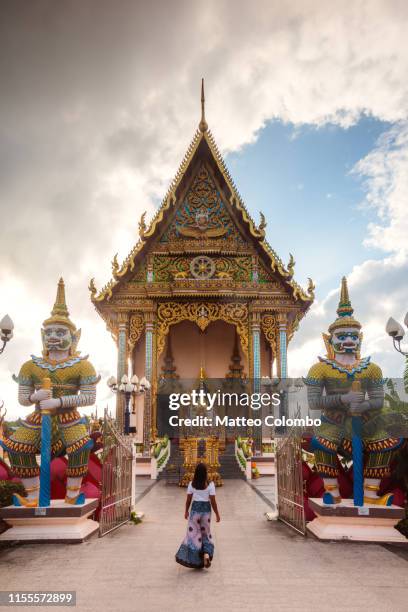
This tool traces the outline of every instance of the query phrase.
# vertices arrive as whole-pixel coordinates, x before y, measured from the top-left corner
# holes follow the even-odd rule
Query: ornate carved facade
[[[261,212],[261,223],[257,226],[249,214],[228,172],[206,123],[202,120],[177,174],[156,215],[148,227],[143,214],[139,224],[139,241],[121,265],[115,257],[112,263],[112,279],[99,293],[92,279],[89,286],[92,301],[118,344],[118,378],[127,371],[128,357],[133,365],[133,371],[147,376],[152,384],[152,393],[145,406],[144,425],[144,438],[154,437],[157,417],[156,392],[159,377],[166,371],[176,371],[180,379],[184,377],[194,358],[185,359],[197,337],[201,347],[200,360],[203,352],[211,353],[210,336],[219,338],[223,328],[233,327],[233,333],[228,335],[230,346],[225,348],[225,360],[213,358],[205,367],[212,369],[212,377],[224,378],[231,362],[231,354],[235,355],[236,363],[254,379],[274,371],[278,376],[287,377],[286,355],[287,345],[314,299],[312,280],[306,291],[293,281],[294,261],[292,255],[286,267],[265,239],[265,219]],[[172,351],[164,351],[170,332],[172,336]],[[218,324],[218,333],[212,336],[208,330]],[[165,359],[171,359],[172,368],[166,370]],[[191,334],[190,346],[186,337]]]

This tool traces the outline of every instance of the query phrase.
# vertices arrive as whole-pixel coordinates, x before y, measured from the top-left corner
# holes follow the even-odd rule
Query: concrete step
[[[176,445],[172,445],[170,457],[164,469],[159,474],[158,478],[164,480],[169,484],[178,484],[178,480],[184,472],[183,467],[184,458],[180,448]],[[223,479],[245,479],[245,476],[239,467],[235,455],[235,444],[229,443],[226,447],[224,452],[219,457],[220,466],[219,473]]]

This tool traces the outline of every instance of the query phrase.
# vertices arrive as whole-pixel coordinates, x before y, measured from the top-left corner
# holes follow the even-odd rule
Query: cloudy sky
[[[317,300],[293,342],[289,357],[290,374],[300,375],[323,349],[319,335],[333,319],[341,275],[348,275],[355,314],[364,325],[365,351],[381,364],[387,375],[400,376],[403,364],[383,332],[389,315],[402,319],[408,307],[408,120],[408,8],[405,0],[302,1],[161,1],[88,0],[38,1],[2,0],[0,7],[0,189],[1,225],[0,314],[8,312],[15,322],[15,337],[0,359],[0,393],[11,415],[21,413],[10,376],[31,353],[40,354],[40,326],[53,304],[57,279],[63,274],[73,320],[83,328],[82,352],[88,352],[103,378],[116,369],[113,343],[90,303],[87,285],[93,275],[99,287],[109,279],[112,255],[126,256],[137,239],[137,223],[144,209],[152,216],[181,160],[198,124],[200,78],[206,78],[207,120],[242,195],[255,219],[262,209],[268,218],[268,240],[286,262],[291,253],[295,254],[297,280],[305,285],[310,275],[317,284]],[[101,382],[98,403],[102,407],[108,396]]]

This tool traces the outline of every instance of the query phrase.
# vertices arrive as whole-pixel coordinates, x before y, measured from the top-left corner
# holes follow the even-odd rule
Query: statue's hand
[[[37,403],[47,399],[51,398],[51,390],[49,389],[41,389],[43,388],[36,390],[32,395],[31,393],[30,399],[33,403]]]
[[[364,402],[365,397],[365,393],[361,391],[349,391],[349,392],[343,395],[341,395],[341,401],[343,404],[348,405],[351,407],[352,404],[359,404],[363,402]]]
[[[370,409],[370,404],[367,400],[362,402],[351,403],[349,407],[349,411],[352,416],[356,416],[361,414]]]
[[[40,401],[39,403],[41,411],[42,410],[53,410],[61,406],[61,402],[59,398],[48,398],[50,399],[45,399]]]

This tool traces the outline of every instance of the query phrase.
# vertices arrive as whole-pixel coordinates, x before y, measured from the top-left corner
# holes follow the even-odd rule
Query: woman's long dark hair
[[[197,490],[202,490],[206,489],[208,484],[207,481],[207,467],[205,463],[198,463],[195,469],[194,476],[192,482],[192,486]]]

